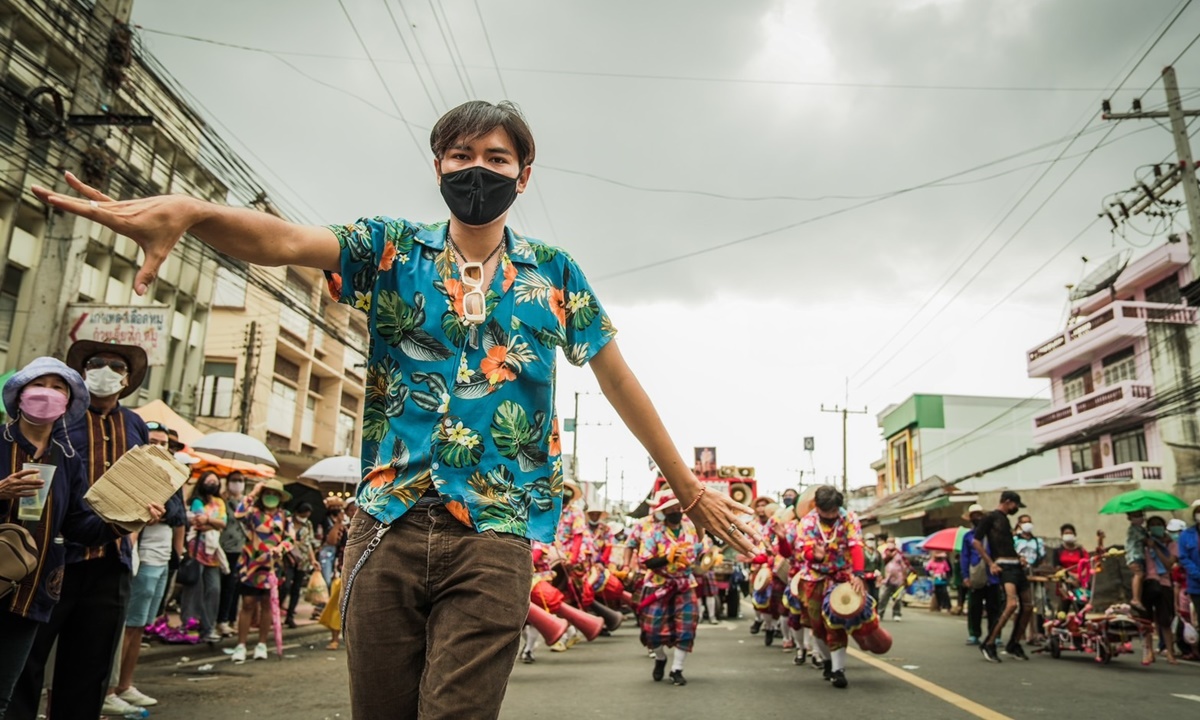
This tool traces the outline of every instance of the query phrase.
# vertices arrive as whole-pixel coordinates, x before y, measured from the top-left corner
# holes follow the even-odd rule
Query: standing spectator
[[[186,548],[187,554],[198,562],[202,568],[199,581],[183,590],[181,615],[185,629],[193,618],[199,623],[200,637],[210,642],[217,642],[222,638],[216,629],[216,620],[220,595],[220,581],[224,558],[220,545],[220,534],[229,521],[227,506],[219,494],[220,480],[218,475],[211,470],[203,473],[195,485],[188,503],[190,526]]]
[[[138,690],[132,683],[139,656],[145,627],[152,622],[166,590],[168,577],[168,567],[172,553],[183,554],[184,527],[188,523],[181,489],[167,501],[162,522],[149,524],[138,533],[135,551],[139,559],[138,569],[132,580],[119,663],[119,681],[105,701],[104,709],[105,715],[123,715],[140,707],[155,706],[158,701]],[[162,423],[148,422],[149,444],[168,449],[169,435]]]
[[[234,634],[233,623],[237,622],[238,614],[237,571],[241,553],[246,541],[246,534],[242,524],[228,521],[220,536],[220,547],[226,558],[226,562],[229,572],[222,574],[220,582],[220,596],[217,615],[217,629],[222,637],[228,637]],[[225,480],[225,490],[222,496],[227,512],[237,507],[243,498],[245,486],[245,477],[239,472],[235,471],[228,474]]]
[[[1196,500],[1191,505],[1193,524],[1181,532],[1178,541],[1178,560],[1186,575],[1186,591],[1190,599],[1192,609],[1191,622],[1194,627],[1200,628],[1200,620],[1197,616],[1197,611],[1200,611],[1200,500]]]
[[[882,555],[884,562],[884,584],[878,612],[882,621],[890,604],[891,607],[891,619],[897,623],[901,620],[903,600],[902,599],[910,567],[902,551],[893,544],[889,544]]]
[[[344,502],[339,498],[329,498],[325,501],[326,509],[326,516],[322,524],[321,543],[318,554],[318,562],[327,586],[331,586],[336,565],[336,561],[348,521],[347,517],[343,514]]]
[[[971,524],[971,529],[964,534],[960,563],[964,583],[968,588],[968,636],[967,645],[979,645],[985,636],[982,631],[982,621],[986,611],[988,635],[992,633],[999,619],[1001,612],[1001,604],[999,577],[990,573],[974,543],[976,530],[984,515],[983,507],[977,503],[970,506],[963,518]],[[993,652],[999,662],[998,654],[993,647]]]
[[[41,625],[8,711],[9,720],[31,720],[37,715],[47,661],[57,641],[51,704],[56,717],[98,718],[108,690],[115,656],[122,633],[131,580],[132,546],[126,537],[94,547],[66,542],[66,566],[61,585],[61,596],[47,623]],[[67,427],[70,450],[63,454],[78,454],[83,460],[89,488],[129,449],[148,442],[146,422],[118,402],[139,389],[146,375],[147,357],[141,347],[78,340],[68,350],[67,365],[84,376],[90,399],[89,409]]]
[[[1030,515],[1023,514],[1018,519],[1014,544],[1027,576],[1034,574],[1034,568],[1041,566],[1046,558],[1044,541],[1034,535],[1034,525]],[[1027,630],[1026,640],[1032,644],[1040,644],[1040,630],[1043,625],[1044,619],[1042,612],[1046,604],[1045,599],[1044,583],[1030,583],[1030,590],[1033,614]],[[1020,637],[1014,637],[1014,641],[1019,641]]]
[[[261,482],[244,498],[234,513],[235,519],[246,527],[248,539],[242,554],[242,561],[238,569],[239,591],[243,601],[238,628],[238,642],[230,659],[237,664],[246,661],[246,646],[252,618],[259,617],[258,640],[253,656],[255,660],[265,660],[268,656],[266,641],[271,626],[270,593],[270,576],[276,573],[282,556],[293,548],[294,544],[288,533],[286,512],[279,506],[291,498],[279,480],[269,479]]]
[[[1127,530],[1125,546],[1125,559],[1133,575],[1132,584],[1132,597],[1130,605],[1143,613],[1146,609],[1143,603],[1144,580],[1146,572],[1145,551],[1146,544],[1149,537],[1145,527],[1146,518],[1142,511],[1126,513],[1129,524]]]
[[[963,615],[966,607],[966,598],[968,590],[965,582],[965,578],[961,571],[961,553],[956,552],[949,557],[951,569],[950,589],[953,594],[954,600],[954,606],[951,610],[951,614],[956,615]]]
[[[1173,584],[1170,571],[1178,557],[1177,543],[1167,535],[1165,520],[1160,515],[1148,518],[1146,525],[1148,536],[1145,552],[1146,583],[1144,589],[1144,601],[1147,607],[1147,614],[1152,619],[1167,650],[1168,663],[1177,664],[1171,630],[1175,608]],[[1149,665],[1155,658],[1152,645],[1148,636],[1144,646],[1143,665]]]
[[[6,717],[15,687],[42,626],[51,620],[53,607],[59,600],[65,560],[62,545],[53,541],[57,536],[90,547],[116,539],[118,530],[96,516],[83,500],[88,484],[84,460],[70,442],[66,428],[86,414],[90,396],[80,375],[58,360],[46,357],[35,359],[8,379],[3,388],[3,403],[9,422],[4,426],[0,452],[0,522],[19,523],[18,510],[20,498],[33,496],[44,484],[36,470],[19,469],[26,463],[44,463],[56,466],[40,520],[25,522],[37,546],[37,568],[0,600],[0,718]],[[33,717],[13,711],[8,717]]]
[[[295,539],[295,544],[284,558],[285,568],[285,581],[281,589],[280,598],[281,604],[287,597],[286,618],[285,624],[289,628],[296,628],[295,613],[301,594],[306,587],[309,579],[316,566],[315,550],[319,545],[315,537],[314,530],[311,520],[312,506],[307,503],[300,503],[291,519],[291,534]]]
[[[949,581],[951,573],[950,565],[944,552],[939,551],[934,553],[925,565],[925,570],[932,579],[934,591],[934,599],[930,607],[931,612],[939,612],[944,609],[948,611],[951,605],[949,590]]]
[[[868,593],[878,605],[879,599],[879,589],[878,585],[883,569],[883,561],[878,546],[878,539],[874,533],[866,533],[864,547],[864,572],[863,577]]]

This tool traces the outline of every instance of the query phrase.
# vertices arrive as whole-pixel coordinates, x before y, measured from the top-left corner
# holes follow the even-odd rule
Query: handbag
[[[23,525],[11,523],[0,524],[0,599],[15,590],[26,577],[35,571],[38,565],[38,550],[31,533]]]
[[[196,585],[200,580],[202,571],[202,567],[198,560],[194,557],[196,542],[193,541],[192,546],[189,550],[189,552],[180,562],[176,577],[176,584],[186,587],[190,587]]]
[[[981,559],[974,564],[970,566],[968,578],[972,589],[981,589],[986,588],[989,580],[989,574],[987,565]]]

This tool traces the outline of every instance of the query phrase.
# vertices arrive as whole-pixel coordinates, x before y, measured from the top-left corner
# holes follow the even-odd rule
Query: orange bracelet
[[[706,493],[707,489],[706,487],[702,487],[700,491],[687,507],[684,508],[682,512],[685,513],[690,512],[704,494]]]

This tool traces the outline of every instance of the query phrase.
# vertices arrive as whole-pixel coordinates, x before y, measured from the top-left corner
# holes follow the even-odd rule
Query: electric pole
[[[254,371],[257,337],[257,321],[250,321],[247,332],[246,357],[242,387],[241,415],[239,421],[239,429],[244,435],[249,433],[255,378],[256,373]]]
[[[1200,186],[1197,181],[1196,168],[1189,141],[1186,118],[1200,116],[1200,109],[1187,111],[1183,108],[1174,68],[1169,66],[1163,70],[1162,77],[1167,100],[1167,111],[1142,111],[1140,100],[1135,100],[1132,113],[1113,113],[1107,100],[1104,104],[1102,117],[1107,120],[1146,119],[1169,118],[1177,156],[1178,184],[1182,185],[1190,227],[1188,239],[1193,277],[1200,278],[1200,255],[1197,251],[1197,234],[1200,230]],[[1176,183],[1160,183],[1161,188],[1147,189],[1147,194],[1152,201],[1157,198]]]
[[[869,413],[865,406],[861,411],[857,410],[853,411],[836,405],[832,408],[826,408],[822,403],[821,408],[821,412],[830,413],[840,413],[842,417],[842,455],[843,465],[841,477],[842,485],[841,489],[844,496],[848,494],[848,444],[847,433],[848,417],[850,414],[861,415],[865,415]]]

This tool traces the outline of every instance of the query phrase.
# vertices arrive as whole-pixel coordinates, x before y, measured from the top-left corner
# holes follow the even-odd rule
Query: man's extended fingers
[[[116,202],[113,198],[86,184],[68,170],[65,174],[65,178],[69,186],[88,199],[104,202]]]
[[[151,284],[155,282],[160,267],[165,259],[165,256],[161,256],[146,254],[145,259],[135,278],[134,290],[140,296],[144,296]]]
[[[105,210],[92,204],[92,200],[85,200],[55,193],[39,186],[33,186],[31,190],[40,200],[60,210],[74,214],[100,223],[106,226],[111,227],[105,218],[110,218],[110,214]]]

